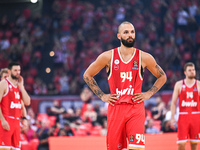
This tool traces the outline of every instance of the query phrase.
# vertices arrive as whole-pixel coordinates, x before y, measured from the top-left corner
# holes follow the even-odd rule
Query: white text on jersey
[[[130,72],[120,72],[120,77],[122,78],[122,82],[126,81],[124,80],[126,79],[130,81],[131,81],[133,77],[132,76],[132,71],[128,71]]]
[[[12,100],[10,107],[12,109],[17,108],[21,109],[21,103],[20,102],[16,103],[15,104]]]
[[[134,91],[134,87],[133,89],[131,84],[129,87],[129,88],[124,89],[120,90],[117,88],[116,89],[116,94],[120,95],[121,96],[126,94],[127,95],[133,95]]]
[[[197,102],[193,102],[195,101],[193,100],[190,102],[185,102],[183,99],[181,106],[184,107],[196,107],[197,106]]]

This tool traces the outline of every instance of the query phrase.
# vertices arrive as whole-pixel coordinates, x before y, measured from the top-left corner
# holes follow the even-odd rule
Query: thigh
[[[179,115],[178,126],[178,138],[177,143],[184,143],[188,141],[189,129],[189,122],[188,118],[189,119],[188,115]]]
[[[133,148],[141,149],[145,148],[145,137],[144,132],[145,114],[144,107],[142,106],[135,109],[132,109],[133,113],[133,114],[130,119],[126,122],[126,132],[128,140],[128,145],[129,149],[135,149]]]
[[[10,123],[8,119],[7,122],[8,122],[10,126],[10,130],[7,130],[3,129],[2,125],[1,124],[1,120],[0,123],[0,146],[3,147],[11,147],[11,138],[13,131],[12,125]]]
[[[200,142],[199,134],[200,128],[200,121],[199,117],[200,119],[200,114],[191,114],[190,121],[190,133],[189,131],[190,141],[193,142]]]
[[[126,137],[125,122],[123,114],[124,115],[125,115],[122,108],[124,106],[118,105],[114,106],[109,106],[108,111],[108,117],[107,122],[108,126],[107,139],[107,149],[110,150],[120,150],[124,148],[127,148],[127,141]]]
[[[14,123],[15,123],[15,127],[11,138],[12,140],[11,145],[15,148],[20,148],[20,131],[21,133],[20,126],[20,121],[19,120],[15,120]]]

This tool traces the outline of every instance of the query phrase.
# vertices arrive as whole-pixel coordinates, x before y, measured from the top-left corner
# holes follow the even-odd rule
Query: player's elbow
[[[31,100],[29,96],[24,102],[24,105],[29,106],[31,102],[30,103]]]
[[[89,78],[90,77],[88,73],[87,74],[87,70],[83,75],[83,78],[86,83]]]
[[[167,80],[167,77],[165,73],[163,76],[163,79],[162,79],[165,84]]]

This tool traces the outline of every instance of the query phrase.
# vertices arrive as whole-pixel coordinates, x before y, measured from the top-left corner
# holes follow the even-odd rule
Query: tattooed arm
[[[138,93],[134,94],[134,96],[133,100],[138,102],[139,103],[143,101],[148,99],[154,94],[163,86],[167,79],[167,78],[164,72],[161,67],[157,64],[155,60],[150,54],[143,52],[142,52],[141,56],[142,66],[143,68],[147,68],[157,79],[152,87],[147,92],[143,93]]]
[[[110,50],[111,51],[107,51],[98,56],[96,60],[88,67],[83,76],[83,78],[87,84],[91,89],[102,101],[110,103],[111,105],[115,105],[112,103],[115,103],[117,99],[117,95],[115,94],[107,94],[103,93],[103,92],[99,87],[97,83],[93,77],[100,71],[105,67],[107,67],[107,71],[108,70],[112,55],[112,51]]]

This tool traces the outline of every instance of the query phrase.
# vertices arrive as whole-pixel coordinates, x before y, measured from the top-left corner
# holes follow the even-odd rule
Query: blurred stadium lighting
[[[51,70],[48,66],[46,69],[46,73],[50,73],[51,71]]]
[[[49,55],[52,57],[56,54],[55,53],[54,51],[50,51]]]
[[[32,4],[33,3],[37,3],[39,1],[37,0],[30,0]]]

